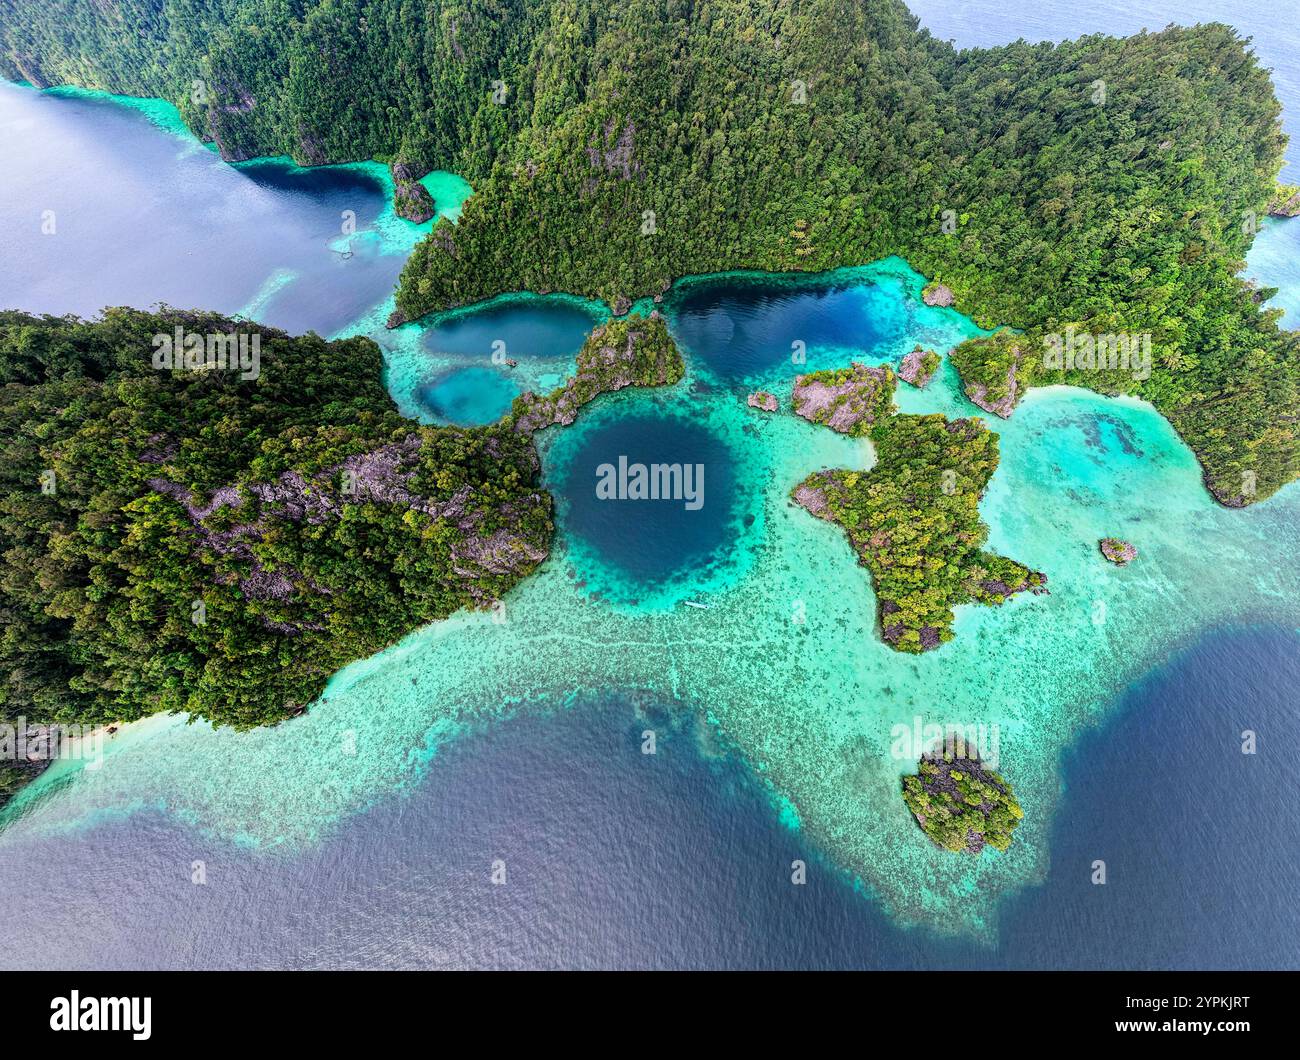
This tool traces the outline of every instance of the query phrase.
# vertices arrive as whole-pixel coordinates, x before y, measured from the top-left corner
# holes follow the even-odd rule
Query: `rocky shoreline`
[[[932,350],[927,350],[918,345],[905,355],[898,370],[898,377],[914,387],[923,388],[929,383],[940,364],[939,354]]]
[[[684,363],[668,332],[661,313],[656,309],[648,317],[632,316],[614,320],[592,331],[577,358],[577,373],[562,386],[544,396],[528,392],[515,399],[509,419],[516,431],[528,435],[554,424],[567,425],[575,421],[579,409],[603,393],[615,392],[629,386],[662,386],[674,384],[684,377]]]
[[[870,434],[879,459],[871,471],[826,470],[815,472],[793,489],[790,500],[816,517],[838,525],[873,581],[881,639],[897,650],[916,654],[934,650],[953,636],[954,607],[968,602],[997,606],[1018,593],[1047,594],[1047,575],[981,548],[988,531],[979,518],[977,503],[997,463],[996,436],[978,419],[949,420],[936,414],[927,416],[893,415]],[[919,582],[908,573],[920,570],[936,572]],[[927,526],[927,533],[919,538],[914,527]],[[969,507],[952,498],[970,498]]]
[[[16,795],[18,791],[38,778],[58,759],[79,757],[97,762],[102,754],[103,741],[115,735],[123,723],[65,727],[54,724],[29,722],[20,718],[12,722],[0,721],[0,809]],[[88,750],[86,741],[90,742],[93,751]]]
[[[1300,186],[1290,185],[1279,185],[1278,196],[1270,205],[1268,211],[1270,216],[1278,218],[1292,218],[1300,215]]]

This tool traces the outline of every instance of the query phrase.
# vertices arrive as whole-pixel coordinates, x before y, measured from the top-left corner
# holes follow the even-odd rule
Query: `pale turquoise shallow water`
[[[385,382],[394,401],[404,414],[423,422],[480,425],[492,422],[509,410],[512,399],[525,391],[545,393],[557,388],[576,370],[576,357],[590,331],[610,314],[603,304],[565,295],[506,295],[467,310],[450,312],[391,331],[381,328],[370,333],[386,348]],[[365,325],[370,328],[378,318],[372,316]]]
[[[1203,492],[1195,459],[1149,406],[1062,388],[1033,392],[1010,421],[997,424],[1004,460],[982,505],[994,549],[1048,573],[1053,594],[959,612],[956,641],[920,659],[893,653],[877,639],[870,585],[836,530],[788,504],[788,489],[818,467],[869,467],[870,447],[786,416],[768,416],[746,407],[743,393],[756,378],[786,399],[795,367],[776,357],[815,325],[827,331],[806,344],[813,364],[895,360],[919,337],[942,353],[976,329],[959,315],[919,304],[920,276],[892,260],[837,277],[838,299],[818,315],[820,281],[789,282],[765,293],[729,277],[689,284],[710,297],[667,309],[688,361],[688,379],[664,392],[627,392],[603,398],[568,431],[542,435],[546,480],[560,490],[561,527],[551,561],[507,598],[504,624],[483,615],[457,615],[339,673],[307,716],[273,730],[237,735],[169,718],[150,719],[112,741],[104,768],[93,773],[59,764],[17,801],[0,841],[0,853],[44,840],[76,843],[91,830],[159,811],[215,843],[290,859],[344,836],[361,813],[413,792],[450,742],[523,712],[533,716],[619,691],[705,717],[699,738],[733,748],[766,785],[774,811],[903,923],[987,941],[995,937],[1001,901],[1044,879],[1060,789],[1059,753],[1112,711],[1118,694],[1199,634],[1242,619],[1298,625],[1300,491],[1294,486],[1245,513],[1220,509]],[[570,500],[565,475],[585,444],[615,421],[635,416],[696,422],[719,442],[747,509],[699,576],[631,590],[627,565],[575,536],[562,517]],[[1028,816],[1009,854],[959,860],[934,850],[913,826],[896,793],[904,763],[890,756],[891,728],[923,720],[1000,726],[1003,772],[1014,782]],[[422,327],[382,330],[392,299],[384,299],[338,333],[372,333],[385,346],[394,398],[442,366]],[[947,362],[928,390],[899,389],[903,410],[975,415]],[[1099,560],[1095,541],[1111,533],[1137,543],[1142,561],[1122,571]],[[724,356],[739,333],[756,359],[741,370]],[[575,352],[567,347],[541,353],[561,366]],[[624,534],[631,549],[645,530],[630,519]],[[540,300],[524,299],[520,311],[543,312]],[[398,226],[388,246],[412,237]]]

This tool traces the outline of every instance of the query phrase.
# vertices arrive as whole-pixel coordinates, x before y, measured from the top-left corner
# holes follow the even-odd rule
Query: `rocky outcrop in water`
[[[1099,543],[1101,553],[1109,561],[1119,566],[1125,566],[1138,557],[1138,551],[1134,545],[1118,538],[1109,537],[1101,539]]]
[[[948,738],[942,751],[921,756],[917,775],[903,777],[903,798],[923,831],[937,845],[947,850],[978,855],[986,845],[1005,852],[1024,815],[1007,781],[981,761],[976,750],[962,739]]]
[[[813,476],[808,480],[797,486],[792,493],[792,498],[796,504],[804,508],[816,517],[833,522],[834,518],[829,509],[829,505],[825,489],[817,483],[817,476]]]
[[[1000,395],[995,397],[990,387],[983,383],[971,381],[966,383],[966,393],[971,402],[980,408],[1003,419],[1009,418],[1020,396],[1017,372],[1020,361],[1019,351],[1013,351],[1012,358],[1000,390]]]
[[[759,390],[748,395],[747,402],[748,406],[768,412],[778,412],[779,404],[775,395],[765,391]]]
[[[903,357],[898,373],[899,378],[913,386],[923,388],[929,383],[940,363],[939,355],[931,350],[925,350],[919,345]]]
[[[406,179],[398,176],[399,167],[395,164],[392,168],[395,183],[394,194],[395,213],[407,220],[419,224],[424,223],[433,218],[436,212],[436,204],[428,190],[416,179]],[[407,165],[401,168],[403,173],[412,172],[414,167]]]
[[[1043,340],[1003,327],[992,334],[974,337],[963,342],[950,351],[947,357],[959,374],[968,399],[981,409],[1001,418],[1008,418],[1025,391],[1043,380],[1043,358],[1033,352]]]
[[[34,780],[50,766],[52,759],[49,750],[52,746],[57,753],[57,735],[50,725],[32,723],[20,718],[6,724],[12,725],[12,736],[7,728],[0,737],[0,808],[20,788]]]
[[[837,432],[857,436],[866,435],[874,425],[893,412],[892,400],[895,387],[895,375],[889,366],[871,367],[855,362],[850,369],[816,372],[796,377],[793,398],[795,413],[811,422],[829,427]]]
[[[566,425],[573,423],[580,408],[603,393],[614,392],[629,386],[666,386],[677,382],[684,376],[684,365],[660,313],[654,310],[648,318],[636,316],[611,321],[591,333],[578,356],[578,372],[561,387],[547,395],[525,393],[515,400],[510,417],[516,430],[527,435],[553,424]]]
[[[878,462],[869,470],[824,470],[813,473],[792,491],[791,500],[817,517],[839,526],[872,578],[882,639],[896,650],[911,653],[929,652],[953,637],[954,607],[971,602],[996,607],[1020,592],[1047,593],[1045,575],[980,547],[988,534],[978,514],[977,503],[998,462],[996,437],[979,418],[952,420],[936,415],[891,415],[870,433]]]
[[[390,163],[390,172],[395,183],[400,184],[417,182],[429,172],[429,167],[420,163],[408,160],[396,160]]]

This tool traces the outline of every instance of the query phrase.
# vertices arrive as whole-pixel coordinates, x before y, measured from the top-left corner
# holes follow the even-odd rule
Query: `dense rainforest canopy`
[[[1213,493],[1226,504],[1250,504],[1300,475],[1300,342],[1236,273],[1272,198],[1284,145],[1276,98],[1247,43],[1223,25],[962,52],[924,32],[899,0],[624,0],[4,0],[0,7],[0,77],[165,98],[229,160],[286,153],[305,165],[376,157],[409,179],[436,167],[461,172],[476,188],[456,225],[440,219],[403,270],[395,322],[519,289],[602,297],[619,313],[683,275],[737,269],[818,271],[898,254],[955,295],[955,305],[998,333],[953,351],[969,395],[986,409],[1009,416],[1027,387],[1060,381],[1152,400],[1196,450]],[[489,606],[547,555],[552,511],[529,436],[605,389],[676,381],[682,365],[658,316],[617,319],[585,346],[575,379],[549,395],[521,400],[502,424],[474,430],[421,427],[399,418],[380,384],[380,350],[365,338],[333,343],[261,329],[260,375],[153,369],[150,338],[173,329],[224,334],[250,326],[199,312],[119,310],[95,322],[0,311],[0,550],[0,718],[102,722],[173,709],[241,727],[285,718],[316,698],[330,672],[461,606]],[[951,636],[952,606],[1041,588],[1043,576],[985,550],[977,500],[997,461],[996,438],[977,420],[888,415],[864,421],[881,458],[871,472],[823,471],[796,494],[843,527],[876,582],[883,636],[899,650],[925,651]],[[1142,362],[1106,363],[1117,349]]]
[[[622,305],[685,274],[741,268],[819,270],[898,254],[955,292],[958,306],[981,322],[1029,332],[1148,335],[1153,353],[1149,374],[1071,371],[1067,382],[1151,399],[1197,451],[1216,496],[1233,505],[1263,498],[1300,473],[1297,409],[1298,341],[1235,275],[1273,195],[1284,142],[1271,83],[1244,41],[1223,25],[961,52],[921,30],[899,0],[625,0],[171,0],[10,0],[0,33],[0,73],[41,85],[65,82],[176,101],[189,124],[230,158],[287,153],[304,164],[374,157],[459,171],[476,186],[457,226],[443,220],[409,260],[399,290],[399,313],[408,318],[511,290],[565,290]],[[972,353],[996,389],[1008,364]],[[1049,380],[1028,364],[1022,383]]]
[[[983,762],[975,751],[960,740],[954,740],[920,760],[917,774],[903,777],[903,798],[924,832],[937,845],[950,851],[977,854],[987,845],[1001,851],[1008,850],[1014,832],[1023,818],[1023,812],[1008,782]]]
[[[247,326],[206,314],[110,310],[97,322],[0,312],[0,551],[0,720],[20,715],[42,722],[101,722],[175,709],[240,727],[275,721],[307,706],[341,665],[379,650],[414,628],[464,607],[488,607],[547,556],[551,532],[551,497],[535,484],[539,466],[531,440],[507,424],[478,429],[420,427],[398,415],[380,381],[381,351],[367,338],[333,342],[259,329],[260,374],[253,380],[225,370],[159,371],[152,366],[152,338],[181,326],[190,334],[228,333]]]

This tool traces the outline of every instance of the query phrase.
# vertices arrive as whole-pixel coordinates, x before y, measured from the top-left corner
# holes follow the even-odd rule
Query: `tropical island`
[[[943,415],[892,415],[869,432],[878,460],[869,471],[831,470],[814,473],[792,491],[793,501],[814,515],[840,525],[873,580],[882,638],[897,650],[913,653],[928,651],[953,638],[954,607],[967,603],[997,605],[1020,592],[1046,593],[1046,576],[1010,559],[982,550],[989,530],[979,517],[978,502],[998,462],[998,439],[979,418],[948,421]]]
[[[889,366],[871,367],[855,362],[849,368],[808,373],[796,377],[793,392],[794,409],[797,414],[813,423],[825,425],[838,432],[857,437],[868,436],[877,424],[895,411],[892,399],[895,389],[895,375]]]
[[[527,435],[552,424],[569,425],[574,421],[580,408],[603,393],[615,392],[629,386],[657,387],[675,384],[684,376],[684,365],[660,312],[653,310],[647,318],[636,314],[614,320],[592,331],[577,356],[577,372],[565,384],[546,395],[527,393],[514,400],[509,420],[514,429]]]
[[[933,350],[925,349],[918,345],[905,355],[898,370],[898,377],[912,386],[922,389],[929,383],[940,364],[940,356]]]
[[[903,777],[902,789],[904,801],[927,836],[937,845],[949,851],[979,854],[986,845],[1003,852],[1010,846],[1012,835],[1024,815],[1009,783],[959,740],[949,740],[943,748],[921,758],[917,774]]]
[[[1125,566],[1138,557],[1138,551],[1135,546],[1130,543],[1114,537],[1105,537],[1099,543],[1100,551],[1106,559],[1118,566]]]

